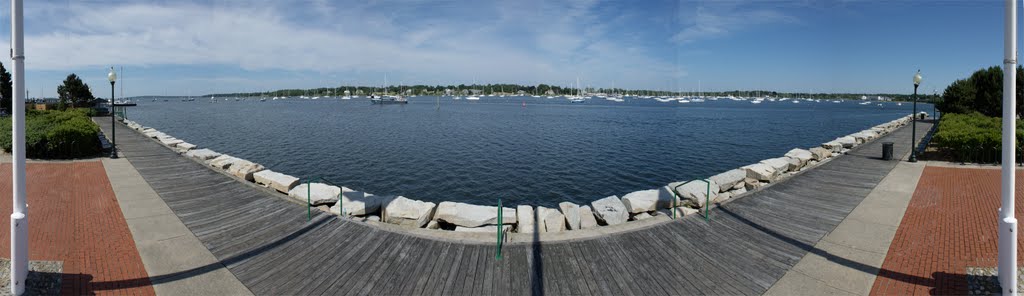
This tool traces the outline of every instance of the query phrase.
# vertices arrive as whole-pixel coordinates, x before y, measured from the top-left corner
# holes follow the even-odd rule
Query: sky
[[[108,68],[124,69],[117,84],[125,96],[152,95],[194,95],[350,85],[438,84],[506,83],[572,85],[578,78],[583,86],[690,91],[766,89],[789,92],[911,93],[913,73],[920,68],[924,78],[921,93],[941,92],[949,83],[982,68],[1002,63],[1004,2],[995,0],[927,1],[810,1],[566,0],[451,1],[388,0],[334,1],[323,0],[129,1],[81,0],[25,1],[25,59],[29,96],[56,96],[56,87],[70,72],[80,76],[98,97],[109,97]],[[10,5],[0,5],[0,40],[10,40]],[[9,57],[0,61],[10,69]]]

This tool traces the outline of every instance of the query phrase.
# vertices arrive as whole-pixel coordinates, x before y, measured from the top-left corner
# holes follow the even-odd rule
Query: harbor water
[[[687,104],[628,98],[623,103],[594,98],[578,105],[563,99],[523,97],[484,97],[478,101],[454,100],[449,97],[416,97],[401,105],[372,105],[368,99],[341,100],[336,97],[314,100],[293,98],[284,100],[201,98],[186,103],[178,99],[142,100],[128,111],[128,118],[196,145],[262,164],[269,169],[306,179],[322,178],[346,187],[379,195],[398,195],[426,201],[456,201],[494,206],[500,197],[505,205],[527,204],[553,206],[564,200],[584,204],[602,197],[656,188],[670,182],[703,178],[767,158],[780,157],[792,148],[807,148],[912,113],[912,104],[891,102],[863,104],[856,100],[837,103],[828,100],[752,104],[748,101],[721,100]],[[931,104],[918,104],[918,110],[932,112]]]

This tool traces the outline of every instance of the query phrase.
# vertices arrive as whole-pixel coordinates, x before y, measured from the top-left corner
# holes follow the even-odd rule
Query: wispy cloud
[[[690,43],[698,40],[723,37],[733,33],[760,25],[782,23],[796,23],[798,19],[775,10],[767,9],[742,10],[731,7],[723,9],[717,9],[705,6],[700,6],[696,10],[692,23],[671,37],[672,41],[679,43]]]
[[[74,71],[78,69],[101,69],[111,65],[123,65],[142,69],[136,71],[159,71],[166,67],[218,67],[258,72],[279,71],[315,73],[340,80],[378,84],[383,72],[395,80],[416,83],[506,82],[528,83],[570,81],[578,77],[601,86],[613,82],[641,87],[664,84],[665,79],[679,76],[681,65],[650,44],[624,43],[620,35],[609,34],[611,28],[630,22],[626,14],[601,12],[602,3],[595,0],[463,2],[368,1],[340,4],[329,1],[300,1],[126,2],[33,2],[27,10],[28,17],[26,41],[27,66],[30,71]],[[231,83],[238,80],[210,81],[214,83]]]

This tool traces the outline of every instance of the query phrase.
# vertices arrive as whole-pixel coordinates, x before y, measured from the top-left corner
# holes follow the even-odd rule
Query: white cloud
[[[718,9],[703,6],[697,8],[693,23],[674,35],[670,40],[680,43],[688,43],[703,39],[716,38],[725,36],[736,31],[747,29],[758,25],[780,23],[792,23],[797,21],[797,19],[778,11],[765,9],[758,10],[740,11],[733,8],[727,8],[722,11],[714,11]]]
[[[70,2],[37,4],[32,13],[45,14],[45,18],[29,19],[27,25],[32,27],[26,37],[27,66],[30,71],[72,71],[76,69],[102,69],[110,65],[122,65],[156,71],[162,66],[236,67],[249,71],[287,71],[320,73],[326,76],[340,76],[339,80],[378,80],[381,72],[410,83],[467,83],[475,79],[481,82],[512,82],[527,83],[569,81],[578,76],[596,82],[617,81],[621,85],[651,86],[650,80],[673,76],[679,65],[668,64],[651,51],[606,40],[606,25],[600,22],[594,11],[599,3],[587,0],[556,3],[545,1],[513,5],[500,1],[489,9],[499,15],[434,17],[416,7],[433,3],[398,3],[411,6],[398,10],[375,3],[355,3],[337,7],[326,1],[287,3],[220,3],[216,6],[191,3],[92,3],[81,5]],[[248,79],[230,79],[219,83],[244,82]],[[487,8],[474,8],[482,14],[489,13]],[[292,10],[283,9],[298,5]]]

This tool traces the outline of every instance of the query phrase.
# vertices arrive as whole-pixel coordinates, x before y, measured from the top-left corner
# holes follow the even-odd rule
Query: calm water
[[[625,104],[596,99],[583,104],[570,104],[563,99],[485,97],[476,102],[442,98],[438,109],[435,97],[417,97],[407,105],[371,105],[368,100],[319,100],[217,101],[200,98],[193,102],[167,101],[143,101],[129,111],[129,118],[194,144],[260,163],[273,170],[303,178],[322,177],[345,186],[377,194],[391,194],[432,201],[452,200],[479,204],[495,204],[500,196],[506,205],[529,204],[550,206],[566,200],[582,204],[602,197],[653,188],[675,181],[704,178],[717,173],[783,154],[794,147],[807,148],[911,113],[911,104],[860,105],[856,102],[766,102],[762,104],[725,100],[686,104],[627,99]],[[931,105],[919,104],[919,109],[931,112]]]

